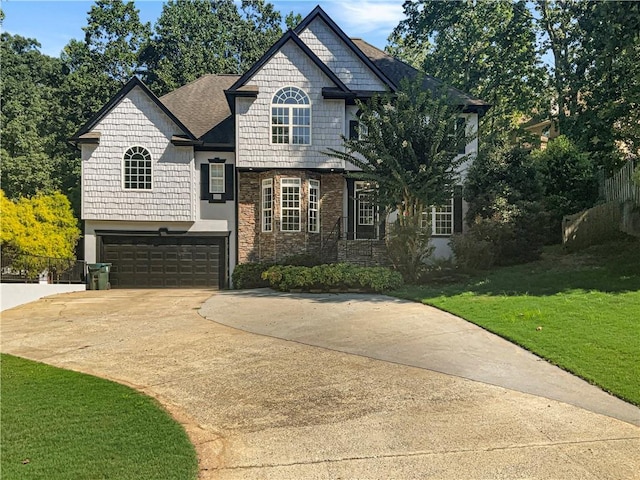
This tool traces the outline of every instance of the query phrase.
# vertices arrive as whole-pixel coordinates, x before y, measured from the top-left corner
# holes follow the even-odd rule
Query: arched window
[[[311,145],[311,111],[309,98],[305,92],[298,88],[294,87],[285,87],[276,92],[272,100],[271,113],[272,137],[272,143],[277,144],[286,144]]]
[[[151,154],[145,147],[135,146],[128,149],[124,154],[123,177],[123,189],[152,190],[152,169]]]

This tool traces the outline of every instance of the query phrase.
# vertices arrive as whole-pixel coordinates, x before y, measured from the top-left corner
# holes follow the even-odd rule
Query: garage
[[[107,235],[101,237],[101,261],[111,263],[110,280],[112,288],[145,288],[172,288],[193,287],[222,288],[225,284],[225,261],[226,243],[224,237],[159,236],[133,236]]]

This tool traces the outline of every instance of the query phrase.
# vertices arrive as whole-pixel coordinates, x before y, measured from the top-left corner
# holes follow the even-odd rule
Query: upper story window
[[[209,171],[210,175],[209,180],[209,192],[213,194],[221,194],[225,193],[225,164],[221,163],[213,163],[209,165]]]
[[[150,152],[143,147],[135,146],[128,149],[124,154],[123,183],[124,189],[148,190],[152,190],[152,165]]]
[[[311,145],[311,114],[310,101],[308,95],[300,89],[295,87],[285,87],[276,92],[272,100],[271,111],[271,116],[272,144],[286,144]]]

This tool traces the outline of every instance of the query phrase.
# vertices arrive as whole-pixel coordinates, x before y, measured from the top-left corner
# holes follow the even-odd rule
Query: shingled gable
[[[257,90],[253,89],[248,89],[246,83],[289,41],[293,41],[311,60],[336,86],[342,92],[349,92],[348,88],[335,74],[329,67],[320,60],[298,36],[293,30],[288,30],[244,75],[228,89],[225,92],[230,105],[233,110],[233,104],[232,97],[239,96],[257,96]]]
[[[370,60],[354,43],[343,31],[326,13],[318,4],[312,12],[295,27],[294,32],[299,35],[302,32],[317,18],[321,18],[324,22],[356,55],[384,84],[388,86],[391,91],[397,91],[398,84],[391,79]]]
[[[91,131],[106,115],[126,97],[128,93],[136,87],[138,87],[171,119],[182,132],[182,135],[176,135],[171,139],[173,143],[183,145],[190,145],[198,143],[198,139],[160,100],[141,80],[136,77],[132,77],[112,98],[68,140],[74,144],[89,143],[99,144],[99,134]]]

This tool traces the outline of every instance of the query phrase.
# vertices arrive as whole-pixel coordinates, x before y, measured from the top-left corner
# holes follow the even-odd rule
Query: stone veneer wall
[[[345,180],[341,174],[316,172],[307,170],[271,170],[263,172],[238,171],[238,263],[255,262],[278,262],[291,255],[306,253],[319,255],[323,242],[327,240],[336,224],[343,214],[343,201],[345,193]],[[280,232],[280,178],[301,178],[301,232]],[[308,179],[320,180],[320,233],[308,233]],[[273,178],[273,232],[261,232],[261,196],[262,180]]]

